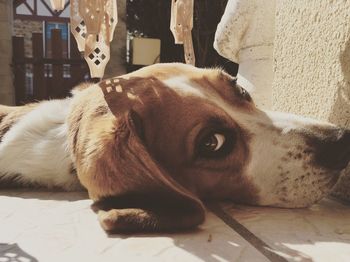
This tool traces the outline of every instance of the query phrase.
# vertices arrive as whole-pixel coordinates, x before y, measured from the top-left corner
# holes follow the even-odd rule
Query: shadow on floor
[[[38,260],[23,250],[15,243],[14,244],[0,243],[0,261],[22,262],[24,261],[31,262],[38,262]]]
[[[213,211],[222,221],[216,218],[213,214],[209,213],[208,221],[200,229],[173,234],[134,235],[128,236],[112,235],[108,237],[123,239],[134,238],[164,237],[171,238],[173,244],[160,250],[154,257],[162,254],[175,246],[182,249],[203,261],[213,262],[222,261],[247,261],[251,258],[255,261],[270,261],[279,262],[291,260],[296,261],[316,261],[324,259],[323,254],[331,252],[331,256],[337,257],[347,255],[345,248],[350,247],[350,227],[347,219],[350,215],[350,207],[331,200],[327,199],[310,208],[300,209],[292,209],[257,207],[236,205],[231,203],[225,203],[222,207],[223,212],[237,225],[234,226]],[[227,226],[223,227],[223,221]],[[315,252],[320,254],[315,256]]]
[[[270,259],[270,261],[286,261],[284,257],[298,261],[313,261],[322,256],[310,257],[310,253],[301,252],[300,247],[306,245],[313,249],[322,247],[320,251],[324,252],[324,247],[336,248],[328,251],[337,256],[339,245],[342,253],[346,248],[350,247],[350,225],[347,218],[350,217],[350,207],[334,201],[326,199],[319,204],[307,209],[289,209],[243,206],[226,203],[222,205],[222,210],[238,224],[242,226],[256,238],[261,240],[259,244],[261,248],[257,248],[252,241],[256,241],[245,233],[232,226],[219,218],[211,212],[208,212],[206,223],[198,229],[174,234],[162,234],[114,235],[107,236],[116,239],[115,243],[118,243],[118,239],[146,239],[143,243],[147,246],[151,237],[157,238],[162,237],[167,238],[168,243],[158,250],[155,248],[154,258],[166,252],[174,254],[174,248],[179,248],[199,259],[210,262],[225,261],[252,261],[244,259],[252,259],[256,261],[268,261],[263,249],[278,255],[280,259]],[[31,199],[76,201],[87,198],[86,192],[36,192],[14,191],[0,191],[0,196],[4,196]],[[22,261],[16,258],[27,254],[29,261],[37,261],[15,244],[0,244],[0,261]],[[18,260],[5,260],[6,254],[12,256]],[[91,222],[98,224],[97,220]],[[141,241],[135,241],[133,245]]]

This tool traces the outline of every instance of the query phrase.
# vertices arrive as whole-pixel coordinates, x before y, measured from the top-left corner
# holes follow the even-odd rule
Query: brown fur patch
[[[23,185],[21,183],[21,176],[17,174],[18,175],[5,176],[7,175],[0,175],[0,181],[1,181],[0,185],[0,189],[18,188],[20,184],[22,187]]]
[[[88,189],[90,197],[96,202],[102,226],[108,231],[137,230],[147,231],[176,229],[192,227],[204,220],[204,207],[196,196],[203,198],[232,198],[240,202],[257,203],[257,190],[251,182],[244,178],[245,167],[250,160],[249,146],[250,134],[231,119],[227,113],[215,104],[208,102],[204,104],[202,98],[182,94],[166,86],[160,80],[180,75],[197,82],[210,93],[216,92],[224,98],[225,94],[217,90],[221,82],[227,80],[219,70],[204,70],[182,65],[162,65],[161,70],[157,71],[160,66],[155,65],[118,78],[107,80],[78,92],[74,97],[68,121],[69,127],[69,141],[78,175],[82,184]],[[209,127],[227,130],[235,137],[234,146],[223,159],[203,159],[196,154],[196,140],[201,130]],[[227,86],[225,92],[230,92],[233,100],[238,98],[233,86]],[[188,204],[190,208],[184,213],[181,208]],[[247,100],[246,106],[253,109],[254,105]],[[199,82],[206,75],[206,83]],[[130,204],[130,199],[137,199],[134,204]],[[237,101],[237,105],[243,101]]]
[[[0,144],[1,142],[3,137],[10,129],[15,123],[17,123],[20,118],[32,110],[38,105],[36,104],[28,104],[28,105],[16,107],[0,106]]]
[[[122,231],[118,225],[123,224],[122,228],[127,231],[135,230],[139,231],[141,226],[145,231],[152,230],[164,230],[179,227],[183,228],[192,227],[203,221],[204,217],[204,210],[200,201],[183,187],[178,184],[155,162],[146,149],[138,136],[129,113],[134,104],[130,103],[121,107],[121,99],[126,99],[125,96],[117,96],[109,103],[110,107],[115,105],[112,115],[110,111],[99,114],[100,109],[106,105],[101,91],[97,92],[94,86],[78,94],[72,105],[72,112],[68,119],[69,123],[69,139],[71,148],[76,149],[73,157],[81,183],[88,189],[89,195],[92,199],[101,203],[113,199],[112,204],[100,221],[103,227],[109,231]],[[171,222],[170,212],[162,212],[161,203],[157,203],[155,207],[143,206],[142,201],[138,201],[135,208],[141,210],[140,212],[129,211],[135,207],[126,206],[117,212],[116,210],[124,195],[128,195],[127,200],[142,193],[145,197],[159,199],[159,194],[171,199],[175,199],[183,204],[190,203],[191,212],[182,213],[177,209],[178,217]],[[157,103],[154,96],[168,90],[162,86],[154,86],[146,89],[140,89],[143,102],[134,109],[144,117],[149,113],[149,109]],[[142,213],[150,216],[138,226],[138,217]],[[129,228],[122,219],[126,213],[130,224]],[[130,80],[129,84],[136,83],[146,85],[147,79],[141,82]],[[197,219],[186,219],[187,215]],[[130,88],[136,87],[130,84]],[[160,85],[161,81],[156,83]],[[154,92],[152,88],[156,88]],[[182,223],[178,221],[186,221]]]

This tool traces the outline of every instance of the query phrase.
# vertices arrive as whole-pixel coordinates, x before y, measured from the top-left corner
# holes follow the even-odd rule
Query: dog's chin
[[[333,171],[324,169],[316,171],[317,172],[316,176],[309,176],[305,173],[293,173],[289,174],[288,178],[283,181],[279,181],[273,184],[273,187],[269,186],[264,188],[260,187],[259,190],[257,206],[264,206],[282,208],[307,208],[321,201],[321,200],[329,195],[336,184],[343,170],[339,171]]]
[[[322,198],[318,198],[320,199],[315,199],[311,201],[298,201],[291,203],[277,203],[270,205],[263,205],[265,206],[279,208],[297,209],[308,208],[319,202]]]
[[[310,196],[306,197],[302,194],[300,196],[293,194],[289,196],[284,196],[283,201],[269,202],[265,201],[267,202],[262,201],[258,204],[261,206],[266,206],[280,208],[308,208],[318,203],[324,198],[331,192],[332,187],[327,187],[329,188],[323,188],[318,191],[314,193]]]
[[[234,199],[230,199],[235,203],[241,205],[251,206],[260,207],[284,208],[296,209],[301,208],[308,208],[322,200],[323,196],[313,199],[294,199],[287,202],[264,201],[255,202],[241,201]]]

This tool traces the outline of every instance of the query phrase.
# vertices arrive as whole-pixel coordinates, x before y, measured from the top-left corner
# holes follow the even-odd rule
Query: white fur
[[[166,85],[175,90],[182,93],[184,95],[190,95],[199,97],[204,98],[206,98],[199,85],[195,83],[190,81],[187,77],[181,76],[175,76],[177,77],[172,77],[163,81],[165,85]]]
[[[76,176],[71,174],[72,163],[67,146],[67,126],[65,120],[69,110],[70,99],[64,100],[54,100],[43,102],[31,112],[25,115],[4,135],[2,143],[0,143],[0,174],[5,174],[5,178],[20,174],[19,178],[24,182],[32,182],[49,187],[63,187],[66,189],[75,189],[79,184]]]

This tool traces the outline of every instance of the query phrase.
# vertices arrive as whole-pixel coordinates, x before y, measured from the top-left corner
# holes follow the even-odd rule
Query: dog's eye
[[[216,133],[217,134],[213,134],[206,138],[203,145],[204,146],[206,150],[216,152],[214,151],[218,151],[223,145],[225,141],[226,140],[224,135]]]
[[[228,135],[228,131],[222,131],[224,132],[219,131],[217,132],[213,131],[200,136],[199,142],[198,142],[197,146],[197,150],[198,156],[207,158],[222,157],[226,155],[230,152],[233,147],[233,134]]]
[[[237,84],[237,78],[232,78],[230,81],[235,93],[243,99],[249,102],[253,101],[249,93],[243,88]]]
[[[240,96],[244,99],[248,101],[251,101],[252,100],[250,95],[244,88],[240,87],[239,86],[240,92]]]
[[[241,92],[240,92],[243,97],[245,98],[248,94],[248,92],[243,88],[241,88]]]

